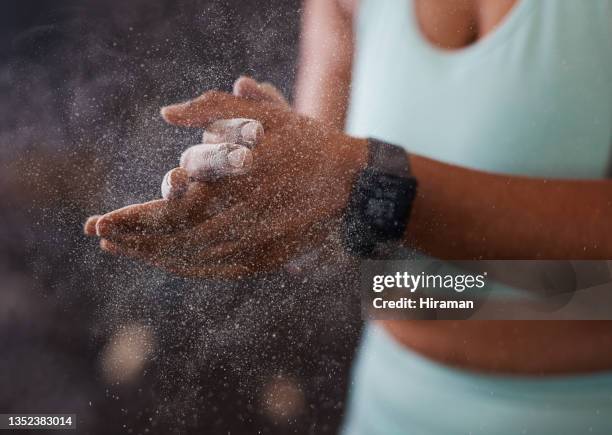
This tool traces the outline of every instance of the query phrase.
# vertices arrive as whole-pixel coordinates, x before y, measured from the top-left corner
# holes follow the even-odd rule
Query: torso
[[[399,342],[422,354],[446,364],[480,371],[522,374],[545,374],[582,373],[612,369],[612,322],[605,321],[388,321],[383,325]]]
[[[386,321],[384,326],[401,343],[427,356],[446,363],[476,370],[529,374],[585,372],[612,368],[612,322],[568,322],[466,321],[462,322],[448,321]],[[490,34],[500,24],[518,0],[414,0],[414,9],[422,35],[434,46],[442,50],[462,50]],[[356,7],[353,1],[341,0],[350,8]]]

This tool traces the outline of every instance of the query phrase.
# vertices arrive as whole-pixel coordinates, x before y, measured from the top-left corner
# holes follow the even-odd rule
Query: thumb
[[[240,97],[257,101],[264,101],[276,105],[280,108],[290,110],[290,105],[279,90],[273,85],[267,82],[259,82],[247,76],[242,76],[236,80],[233,86],[233,94]]]
[[[258,102],[252,101],[219,91],[209,91],[197,98],[183,103],[167,106],[161,109],[161,114],[165,121],[176,126],[205,128],[212,122],[220,119],[243,118],[255,119],[259,120],[265,125],[273,124],[281,112],[276,106],[268,102]]]

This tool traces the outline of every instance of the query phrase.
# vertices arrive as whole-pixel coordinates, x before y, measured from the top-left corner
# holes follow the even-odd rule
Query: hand
[[[162,182],[162,196],[166,199],[175,199],[183,196],[187,189],[190,181],[205,181],[247,173],[250,169],[252,162],[252,154],[250,149],[257,145],[263,136],[264,132],[263,127],[259,121],[250,119],[236,118],[216,121],[207,126],[202,137],[202,144],[190,148],[183,153],[180,160],[180,167],[169,171],[165,176]],[[266,102],[276,107],[280,110],[290,110],[290,106],[280,92],[272,85],[268,83],[259,83],[247,77],[242,77],[235,82],[233,91],[234,95],[255,101]]]
[[[353,138],[314,120],[301,116],[274,102],[257,102],[219,92],[207,92],[195,100],[164,108],[161,115],[171,124],[188,127],[206,127],[217,120],[237,117],[260,120],[266,133],[253,151],[253,166],[248,175],[229,177],[206,183],[189,183],[183,197],[172,201],[160,200],[125,207],[95,219],[95,228],[103,249],[113,253],[138,258],[173,272],[190,276],[235,278],[276,268],[301,251],[320,244],[336,226],[346,204],[355,173],[366,164],[366,141]]]
[[[216,121],[207,126],[203,133],[201,145],[189,148],[181,157],[181,167],[175,168],[167,172],[162,181],[161,190],[163,199],[175,199],[183,196],[191,182],[204,181],[221,177],[235,175],[248,172],[252,163],[252,154],[249,149],[257,144],[263,135],[263,126],[256,120],[234,118]],[[243,76],[236,81],[233,88],[234,95],[255,101],[266,102],[273,105],[282,110],[291,110],[290,106],[280,91],[271,84],[266,82],[260,83],[248,77]],[[95,215],[88,218],[84,226],[84,234],[91,236],[96,236],[96,224],[101,215]],[[201,153],[193,153],[195,149],[209,154],[209,158],[202,162]]]

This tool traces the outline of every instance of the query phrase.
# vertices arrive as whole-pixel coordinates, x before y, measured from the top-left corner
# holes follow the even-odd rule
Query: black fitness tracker
[[[401,239],[405,231],[412,206],[416,195],[417,181],[411,174],[409,160],[405,150],[400,147],[374,139],[368,139],[368,163],[366,168],[359,172],[353,185],[344,217],[343,235],[345,248],[352,254],[362,257],[368,257],[373,255],[377,247]]]

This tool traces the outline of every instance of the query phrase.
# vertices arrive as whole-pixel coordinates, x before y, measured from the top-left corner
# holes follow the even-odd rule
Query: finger
[[[101,239],[100,244],[100,248],[104,251],[114,255],[127,257],[144,261],[152,265],[182,274],[185,269],[189,269],[194,267],[191,261],[175,258],[163,252],[150,252],[143,249],[139,244],[138,248],[133,248],[132,245],[113,240]]]
[[[186,276],[192,275],[195,276],[196,272],[191,270],[192,266],[188,265],[187,263],[175,260],[169,257],[150,255],[139,250],[135,250],[107,239],[100,239],[100,248],[104,251],[117,256],[121,256],[143,261],[154,266],[175,274]]]
[[[104,237],[119,245],[124,245],[127,249],[140,251],[145,255],[154,255],[162,252],[177,258],[192,258],[201,257],[206,249],[223,241],[236,239],[241,231],[241,227],[254,225],[259,217],[252,212],[257,201],[261,206],[262,200],[242,201],[234,205],[229,205],[202,224],[185,229],[172,232],[132,231],[114,232]],[[204,238],[203,234],[215,234],[216,237]]]
[[[242,238],[236,241],[225,241],[207,247],[193,230],[186,238],[182,235],[178,237],[165,235],[161,236],[128,236],[105,242],[102,248],[115,254],[143,260],[153,265],[184,275],[189,275],[212,278],[221,276],[236,278],[238,274],[245,276],[270,272],[279,268],[300,253],[321,245],[327,236],[327,231],[321,231],[321,225],[313,224],[305,228],[299,227],[274,235],[268,234],[266,238],[249,240]]]
[[[274,127],[274,123],[279,123],[280,117],[284,112],[274,105],[266,102],[256,102],[217,91],[210,91],[197,98],[187,102],[164,107],[161,111],[161,115],[168,123],[180,126],[205,128],[213,122],[220,119],[243,118],[260,120],[265,128]]]
[[[252,152],[246,147],[230,143],[220,143],[218,144],[203,144],[190,147],[183,153],[180,159],[180,164],[189,178],[199,181],[204,181],[217,180],[224,177],[229,176],[241,175],[246,173],[251,169],[253,162]]]
[[[143,259],[154,260],[165,260],[177,263],[189,263],[193,265],[199,258],[199,254],[204,248],[195,244],[188,246],[183,245],[181,239],[173,235],[164,234],[154,235],[147,234],[143,235],[131,234],[127,235],[116,236],[111,239],[104,239],[113,244],[113,247],[126,255]],[[198,246],[194,250],[193,246]]]
[[[184,152],[181,158],[181,167],[172,169],[163,178],[161,187],[162,197],[169,200],[184,198],[191,182],[215,180],[227,176],[233,176],[245,174],[251,169],[253,162],[252,152],[246,147],[226,143],[224,144],[204,144],[192,147]]]
[[[160,253],[153,253],[143,250],[141,244],[140,249],[134,249],[128,245],[104,239],[100,240],[100,248],[105,251],[114,255],[121,256],[143,261],[151,265],[175,274],[187,277],[215,279],[240,279],[255,274],[258,269],[251,265],[236,263],[229,263],[201,264],[190,259],[180,259]]]
[[[101,217],[97,226],[97,235],[114,240],[128,236],[165,236],[163,244],[165,251],[180,252],[189,252],[191,256],[201,253],[202,249],[225,240],[235,240],[244,229],[256,225],[269,210],[268,203],[270,199],[264,186],[259,186],[259,195],[250,195],[254,181],[250,176],[227,178],[219,182],[212,183],[190,182],[185,197],[173,201],[159,200],[143,204],[138,204],[122,208]],[[191,192],[198,188],[202,189],[201,199]]]
[[[104,238],[100,240],[100,248],[105,251],[117,255],[121,255],[146,260],[152,262],[160,262],[165,259],[175,264],[179,263],[177,257],[168,255],[165,251],[164,253],[162,247],[158,242],[154,244],[149,241],[154,240],[150,237],[129,236],[124,238],[110,239]]]
[[[243,145],[251,148],[257,144],[264,137],[264,130],[262,124],[257,120],[241,118],[225,119],[215,121],[208,126],[204,132],[202,142],[205,143],[233,143]]]
[[[145,231],[117,234],[111,237],[115,243],[121,244],[131,250],[141,251],[143,255],[155,255],[162,252],[177,259],[197,258],[203,261],[218,259],[233,251],[248,250],[253,246],[266,244],[292,233],[296,239],[306,234],[313,224],[297,219],[291,219],[291,216],[279,212],[280,204],[285,202],[292,196],[290,192],[285,196],[270,198],[263,191],[261,196],[247,198],[233,205],[228,205],[207,219],[202,219],[200,224],[164,234]],[[310,197],[295,204],[295,209],[309,212],[312,207]],[[233,244],[221,245],[228,242],[236,242]]]
[[[285,202],[285,197],[279,197],[276,202],[266,203],[259,198],[241,202],[220,212],[194,227],[165,236],[163,243],[167,248],[168,252],[177,253],[181,255],[198,257],[207,260],[217,259],[236,251],[249,250],[254,246],[267,244],[277,239],[293,234],[295,238],[306,237],[307,233],[315,226],[317,222],[304,222],[300,219],[293,219],[286,214],[280,213],[278,202]],[[295,203],[295,209],[309,211],[308,201]]]
[[[155,200],[144,203],[131,205],[115,210],[100,217],[96,225],[96,234],[101,237],[113,237],[131,234],[168,234],[187,229],[215,215],[234,204],[238,203],[251,193],[254,180],[248,175],[240,177],[230,177],[213,183],[189,182],[186,193],[181,197],[170,201],[163,199]]]
[[[120,255],[121,249],[114,243],[107,239],[100,239],[99,243],[100,247],[100,249],[106,252],[110,253],[114,255]]]
[[[165,253],[167,257],[177,258],[177,255],[168,256],[168,250],[164,241],[164,235],[157,236],[149,235],[124,235],[111,238],[105,238],[101,239],[101,247],[106,250],[109,246],[118,253],[132,253],[128,256],[151,259],[154,258],[163,258]],[[105,242],[103,247],[102,241]]]
[[[100,217],[96,225],[96,233],[99,237],[112,238],[125,235],[168,234],[188,229],[240,201],[242,192],[249,192],[244,186],[252,182],[250,177],[236,177],[213,183],[189,182],[185,196],[170,201],[162,199],[131,205],[115,210]]]
[[[257,101],[266,101],[279,107],[285,109],[289,109],[290,107],[283,95],[277,88],[270,83],[264,82],[261,83],[247,76],[242,76],[234,82],[233,90],[233,94],[240,97]]]
[[[110,212],[100,217],[97,222],[96,227],[96,234],[100,237],[114,237],[126,233],[146,231],[148,229],[157,228],[169,224],[173,215],[175,212],[174,207],[169,207],[169,201],[163,200],[156,200],[145,203],[130,205]]]
[[[84,229],[84,234],[90,236],[95,236],[96,234],[96,225],[100,215],[93,215],[88,218],[85,223],[84,226],[83,231]]]
[[[227,260],[216,260],[206,261],[200,257],[193,257],[189,258],[172,256],[162,250],[155,252],[145,249],[145,245],[141,243],[134,245],[130,242],[118,242],[102,239],[100,243],[101,249],[114,255],[121,256],[143,261],[151,265],[175,274],[188,277],[214,279],[241,279],[276,270],[290,258],[289,247],[293,245],[284,242],[276,247],[267,248],[276,254],[274,257],[255,257],[235,258]]]
[[[145,203],[131,205],[115,210],[100,217],[96,225],[96,234],[100,237],[115,237],[128,234],[148,234],[167,233],[187,228],[193,224],[193,205],[187,204],[184,197],[173,201],[156,200]]]
[[[183,197],[187,190],[189,181],[189,177],[187,172],[184,168],[175,168],[166,173],[162,181],[161,189],[162,197],[165,199],[170,200]]]

